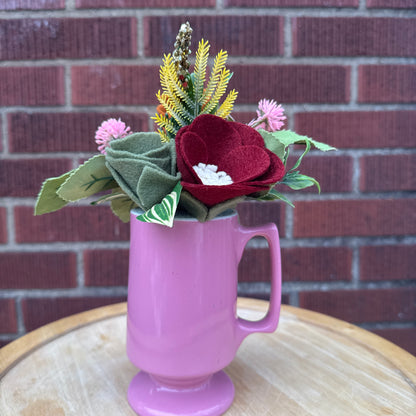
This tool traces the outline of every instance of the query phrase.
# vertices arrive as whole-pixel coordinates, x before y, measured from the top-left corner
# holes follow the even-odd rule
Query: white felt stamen
[[[193,168],[204,185],[228,185],[233,183],[232,179],[226,172],[222,171],[217,172],[218,168],[216,165],[200,163],[197,165],[193,166]]]

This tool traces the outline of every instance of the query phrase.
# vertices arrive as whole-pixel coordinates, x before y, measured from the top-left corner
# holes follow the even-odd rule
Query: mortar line
[[[77,250],[76,254],[77,258],[76,262],[77,266],[77,287],[81,289],[86,287],[85,286],[85,282],[84,263],[83,250]]]
[[[145,35],[144,30],[143,15],[138,13],[136,14],[137,24],[137,52],[138,58],[141,59],[145,58],[144,51],[144,37]]]
[[[78,18],[95,17],[100,18],[105,17],[112,18],[131,16],[132,13],[139,13],[145,16],[154,17],[177,16],[181,16],[185,15],[190,16],[236,16],[279,16],[302,17],[306,15],[310,17],[369,17],[374,18],[378,17],[411,18],[415,16],[416,12],[411,9],[368,9],[364,7],[327,7],[323,8],[305,7],[248,7],[240,8],[238,7],[222,8],[215,6],[211,8],[130,8],[108,9],[104,8],[96,9],[75,9],[73,1],[68,0],[66,8],[61,10],[33,10],[11,11],[0,11],[0,19],[6,19],[11,20],[25,18],[37,19],[54,18]],[[218,4],[223,4],[220,0]]]
[[[8,127],[7,112],[2,110],[1,115],[1,137],[2,139],[1,144],[2,150],[0,153],[1,156],[8,156],[9,154],[8,134]]]
[[[22,303],[23,295],[19,296],[15,299],[16,310],[17,328],[17,332],[19,336],[24,334],[25,332],[26,334],[26,328],[25,326],[23,312],[22,307]]]
[[[292,56],[293,45],[292,32],[291,17],[285,16],[284,19],[284,26],[283,30],[284,38],[284,52],[283,54],[284,58],[291,58]]]

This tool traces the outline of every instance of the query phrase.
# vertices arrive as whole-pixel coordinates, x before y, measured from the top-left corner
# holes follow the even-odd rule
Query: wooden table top
[[[242,416],[256,415],[267,416],[318,416],[399,415],[408,416],[416,414],[416,358],[397,346],[369,332],[347,323],[324,315],[288,306],[282,306],[279,328],[274,334],[255,334],[248,337],[239,348],[236,358],[226,369],[236,388],[235,401],[225,415]],[[0,415],[5,416],[56,416],[71,415],[78,416],[135,415],[128,405],[126,394],[129,383],[138,370],[129,362],[125,352],[126,324],[126,303],[104,307],[65,318],[38,329],[7,345],[0,350]],[[263,316],[267,308],[267,302],[249,299],[239,299],[238,307],[239,315],[247,319],[257,319]]]

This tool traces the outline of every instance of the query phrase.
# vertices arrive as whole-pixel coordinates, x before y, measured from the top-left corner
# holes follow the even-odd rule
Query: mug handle
[[[258,321],[249,321],[238,317],[236,322],[237,326],[237,340],[239,345],[245,337],[252,333],[258,332],[269,333],[276,331],[279,319],[281,304],[281,287],[282,283],[280,246],[278,230],[276,224],[270,223],[259,227],[249,228],[239,225],[238,229],[239,239],[238,252],[240,260],[241,259],[245,246],[250,239],[256,236],[261,236],[266,238],[271,252],[271,289],[269,307],[268,311],[265,317]]]

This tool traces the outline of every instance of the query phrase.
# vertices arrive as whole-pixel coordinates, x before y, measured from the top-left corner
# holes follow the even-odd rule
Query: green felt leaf
[[[65,206],[68,202],[57,195],[57,191],[64,182],[69,178],[73,171],[70,171],[58,177],[50,178],[45,181],[44,182],[40,191],[37,198],[34,211],[34,215],[41,215],[47,213],[56,211],[60,209]]]
[[[107,148],[106,165],[114,179],[127,195],[139,206],[145,211],[151,208],[162,200],[174,187],[179,181],[181,176],[176,167],[176,156],[175,143],[173,140],[168,143],[161,143],[158,133],[135,133],[125,138],[112,141],[109,148]]]
[[[130,212],[132,209],[137,207],[137,204],[129,198],[126,194],[122,193],[123,195],[118,194],[118,196],[111,200],[111,210],[122,222],[126,223],[130,221]]]
[[[292,144],[304,144],[309,141],[315,147],[320,150],[325,152],[332,150],[336,150],[336,148],[303,135],[300,135],[290,130],[279,130],[281,131],[276,131],[271,134],[286,147]]]
[[[319,193],[320,191],[320,186],[318,182],[313,178],[306,175],[300,174],[297,170],[292,172],[288,172],[284,177],[280,183],[288,186],[292,189],[297,190],[303,189],[314,185],[317,186]]]
[[[294,171],[300,164],[304,156],[309,152],[311,145],[309,141],[306,141],[306,146],[305,150],[296,162],[294,166],[290,169],[290,171]]]
[[[274,189],[272,188],[268,193],[260,198],[256,198],[259,200],[265,201],[280,200],[281,200],[286,203],[293,207],[294,207],[294,205],[287,197],[282,194],[278,192]]]
[[[88,197],[99,192],[113,188],[118,186],[110,172],[105,165],[105,155],[96,155],[88,160],[82,165],[76,169],[60,188],[57,192],[60,197],[68,201],[76,201],[80,199]]]
[[[142,214],[137,217],[137,219],[144,222],[153,223],[159,224],[167,226],[171,228],[173,225],[174,218],[179,202],[180,196],[182,189],[182,185],[178,182],[171,193],[166,196],[160,203],[155,205],[149,210]]]
[[[275,154],[283,161],[285,157],[285,147],[286,147],[283,143],[276,139],[273,133],[260,129],[259,132],[262,137],[263,137],[265,145],[265,147]]]
[[[195,198],[188,192],[186,190],[182,190],[180,198],[180,203],[179,207],[187,212],[194,217],[200,222],[205,222],[213,219],[225,211],[235,209],[239,203],[245,200],[247,196],[242,196],[230,199],[213,206],[209,208],[201,202]]]

